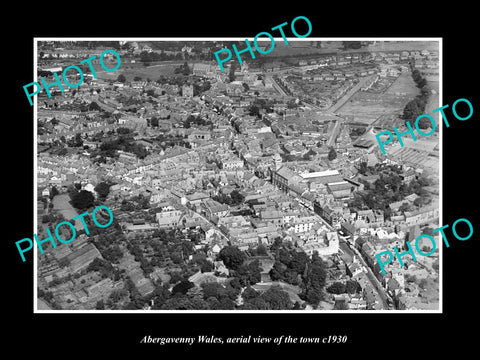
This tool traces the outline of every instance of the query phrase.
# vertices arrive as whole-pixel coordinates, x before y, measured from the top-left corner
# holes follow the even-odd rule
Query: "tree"
[[[94,189],[102,199],[104,199],[108,196],[110,187],[110,184],[109,184],[105,182],[101,182],[97,184],[97,185]]]
[[[185,76],[188,76],[192,72],[190,68],[189,67],[187,62],[184,62],[184,64],[175,69],[174,72],[176,74],[181,74]]]
[[[53,186],[50,191],[50,193],[49,197],[51,201],[55,196],[59,194],[59,192],[57,188],[55,187],[57,186]]]
[[[259,117],[260,115],[260,110],[258,106],[256,105],[251,105],[248,109],[249,113],[250,114],[248,115],[255,116]]]
[[[229,74],[229,81],[231,82],[235,81],[236,76],[235,78],[236,63],[234,62],[232,62],[230,67]]]
[[[329,286],[326,290],[330,293],[335,294],[342,294],[346,292],[346,286],[342,283],[338,282],[334,282],[333,284]]]
[[[277,260],[274,264],[272,268],[269,273],[270,278],[274,281],[280,280],[284,280],[285,277],[284,274],[287,268],[287,266],[281,262]]]
[[[287,292],[283,290],[278,286],[272,286],[265,292],[260,296],[265,302],[268,306],[268,310],[288,310],[292,309],[293,305]]]
[[[103,109],[94,101],[89,104],[88,109],[90,111],[100,111]],[[97,93],[100,93],[100,90],[97,90]]]
[[[320,289],[312,287],[311,287],[306,290],[305,295],[304,297],[307,302],[312,305],[317,306],[322,299],[322,293]]]
[[[243,292],[242,294],[242,298],[246,301],[253,299],[259,296],[260,294],[254,289],[250,286],[247,286]]]
[[[122,74],[121,74],[117,77],[117,81],[123,83],[127,82],[126,81],[126,77]]]
[[[359,168],[359,173],[363,175],[367,175],[366,174],[368,170],[368,167],[367,162],[361,162]]]
[[[218,255],[218,259],[223,261],[226,267],[232,270],[237,270],[243,263],[246,257],[245,253],[240,250],[235,246],[226,246],[222,248]]]
[[[349,306],[347,302],[343,301],[337,301],[334,306],[334,309],[337,310],[349,310]]]
[[[139,76],[135,76],[134,79],[134,81],[140,81],[143,79]]]
[[[194,284],[187,280],[183,280],[178,284],[173,287],[172,291],[172,295],[174,295],[177,293],[186,294],[188,290],[194,286]]]
[[[245,198],[239,191],[235,189],[230,193],[231,201],[232,199],[231,205],[234,206],[241,204],[244,200]]]
[[[203,283],[201,286],[203,290],[203,296],[205,300],[206,300],[213,297],[214,298],[220,301],[222,297],[226,295],[225,289],[221,284],[212,282],[213,283]]]
[[[82,140],[81,135],[82,134],[78,133],[75,135],[75,139],[73,144],[75,148],[76,147],[82,147],[83,145],[83,138]]]
[[[239,266],[235,274],[239,279],[242,286],[253,285],[261,281],[261,270],[259,260],[254,260],[256,261],[251,262],[247,265],[248,264],[243,264]]]
[[[337,158],[337,154],[334,148],[332,147],[329,152],[328,155],[328,160],[331,161]]]
[[[312,262],[306,270],[306,274],[304,277],[304,296],[307,302],[313,305],[317,306],[319,302],[322,298],[322,291],[325,284],[327,274],[326,271],[325,265],[322,260],[319,256],[317,252],[314,252],[312,256]]]
[[[423,117],[419,120],[418,125],[418,127],[421,129],[425,129],[432,128],[433,130],[433,126],[437,126],[435,125],[433,125],[431,121],[424,117]]]
[[[105,305],[102,299],[98,301],[97,300],[96,307],[95,305],[96,310],[103,310],[105,309]]]
[[[298,252],[294,251],[293,253],[292,251],[292,257],[289,264],[288,265],[295,273],[299,274],[303,274],[306,268],[308,260],[308,255],[304,252]]]
[[[81,210],[86,209],[94,205],[94,199],[95,201],[94,195],[90,192],[86,190],[81,190],[72,197],[71,203],[74,207]]]
[[[267,251],[266,247],[262,244],[261,244],[257,246],[256,251],[256,255],[259,256],[265,256],[267,255]]]
[[[120,127],[116,129],[117,133],[117,134],[122,135],[127,135],[131,133],[131,129],[124,127]]]
[[[348,294],[353,294],[361,291],[361,287],[359,283],[357,281],[353,280],[347,280],[346,285],[346,292],[350,293]]]
[[[433,236],[433,229],[431,227],[427,226],[423,228],[422,233],[423,234],[427,234],[431,236]]]
[[[70,265],[70,259],[69,261],[68,257],[64,257],[59,260],[58,265],[63,268],[64,267],[66,267]]]
[[[343,44],[344,50],[353,49],[360,49],[361,47],[362,46],[360,41],[343,41]]]
[[[150,123],[152,127],[157,127],[159,126],[159,122],[158,118],[154,116],[154,118],[153,116],[150,120]]]

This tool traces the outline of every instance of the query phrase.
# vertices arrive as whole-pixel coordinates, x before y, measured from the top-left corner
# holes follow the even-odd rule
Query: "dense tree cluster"
[[[197,271],[198,267],[207,264],[209,270],[213,270],[213,265],[207,260],[204,251],[196,251],[191,247],[192,260],[180,262],[177,266],[181,269],[170,273],[170,279],[165,284],[159,280],[154,282],[155,288],[153,293],[142,298],[131,280],[127,279],[122,295],[115,293],[115,300],[106,302],[106,307],[112,308],[124,298],[122,309],[140,309],[147,303],[153,303],[152,309],[199,310],[203,309],[224,310],[242,309],[249,310],[282,310],[296,308],[300,308],[299,304],[293,304],[288,294],[277,285],[262,293],[255,290],[251,287],[260,280],[261,265],[257,259],[249,259],[244,252],[233,246],[226,246],[219,256],[230,268],[230,277],[224,282],[207,282],[197,287],[187,279]],[[162,230],[155,232],[155,238],[148,241],[132,241],[139,249],[130,248],[132,253],[136,254],[136,259],[140,259],[139,251],[143,250],[143,257],[147,258],[146,252],[151,253],[144,248],[147,243],[152,245],[154,257],[159,253],[167,257],[170,251],[176,251],[170,246],[182,246],[181,233],[173,231],[167,232]]]
[[[200,116],[189,115],[183,123],[183,124],[185,128],[189,128],[193,125],[202,126],[214,125],[213,124],[210,120],[206,120],[204,119]]]
[[[328,160],[331,161],[337,158],[337,154],[334,148],[332,147],[329,151],[328,156]]]
[[[253,285],[261,281],[261,274],[262,268],[261,270],[260,264],[258,260],[254,260],[254,261],[240,265],[234,273],[235,277],[238,278],[242,286],[244,287],[248,285]]]
[[[217,195],[212,196],[212,199],[220,203],[229,205],[230,206],[236,206],[242,204],[245,198],[239,191],[235,189],[228,195],[221,193]]]
[[[133,139],[125,136],[121,136],[115,140],[102,142],[98,151],[92,152],[91,156],[94,157],[99,156],[114,157],[114,158],[118,157],[117,149],[118,150],[135,154],[139,159],[144,159],[149,153],[143,145],[136,144]]]
[[[405,197],[414,193],[420,197],[414,201],[414,205],[421,206],[429,203],[431,199],[424,187],[430,185],[430,181],[426,178],[422,177],[415,179],[408,183],[403,183],[400,176],[401,171],[400,167],[380,165],[377,165],[374,172],[378,172],[380,177],[370,186],[365,191],[355,193],[353,199],[350,203],[350,207],[358,209],[368,208],[373,210],[378,209],[384,211],[384,215],[389,218],[391,214],[391,209],[387,206],[391,203],[403,200]]]
[[[50,188],[50,192],[49,196],[50,200],[53,200],[54,197],[59,194],[59,192],[56,186],[52,186],[51,190]]]
[[[142,51],[140,54],[140,60],[144,65],[148,66],[151,62],[158,61],[162,61],[176,59],[181,59],[181,54],[178,58],[174,56],[172,57],[162,52],[160,53],[154,52]]]
[[[350,136],[354,137],[358,137],[362,135],[366,132],[366,127],[355,127],[350,130]]]
[[[101,182],[97,184],[97,186],[93,189],[96,191],[100,198],[104,200],[108,195],[110,190],[110,188],[113,184],[109,182]]]
[[[119,244],[125,240],[125,236],[121,231],[118,224],[114,218],[113,224],[106,229],[101,229],[95,226],[90,217],[84,217],[85,220],[90,233],[89,236],[89,241],[91,241],[101,253],[103,258],[113,264],[118,264],[123,255],[122,251]]]
[[[155,140],[160,147],[164,150],[168,148],[171,148],[175,146],[189,147],[190,146],[188,142],[187,142],[181,137],[163,134],[159,134],[155,139]],[[153,127],[153,123],[152,121],[152,125]],[[152,120],[153,122],[153,117]]]
[[[93,206],[94,204],[95,198],[93,194],[89,191],[85,190],[79,190],[81,191],[76,191],[72,193],[71,194],[71,202],[72,206],[80,210],[85,210]]]
[[[412,76],[417,86],[422,92],[412,100],[407,103],[404,109],[403,114],[403,119],[410,123],[411,127],[414,128],[417,117],[425,113],[426,103],[427,105],[429,97],[431,90],[427,85],[427,81],[422,76],[418,69],[413,69]],[[432,126],[431,122],[425,117],[419,120],[418,125],[419,129],[426,129]]]
[[[222,261],[226,267],[232,270],[237,270],[243,263],[246,259],[246,256],[244,252],[240,250],[235,246],[226,246],[221,249],[218,255],[218,259]]]
[[[362,45],[360,41],[343,41],[343,48],[344,50],[353,49],[359,49],[363,46]]]
[[[335,282],[325,289],[330,293],[333,294],[342,294],[347,293],[352,294],[357,293],[361,291],[361,287],[359,283],[354,280],[347,280],[346,284],[339,282]]]
[[[177,74],[181,74],[185,76],[191,75],[192,71],[188,65],[187,62],[183,62],[185,63],[179,66],[180,67],[175,68],[174,73]]]
[[[211,86],[211,83],[208,81],[204,81],[200,82],[195,82],[193,85],[194,89],[193,94],[195,96],[197,96],[206,91],[210,90]]]
[[[270,272],[271,279],[275,281],[280,280],[295,285],[299,285],[302,289],[301,297],[309,303],[316,306],[322,298],[322,294],[326,279],[326,268],[324,263],[317,253],[313,254],[312,258],[309,258],[305,252],[299,252],[293,248],[290,249],[282,246],[276,250],[275,262],[273,267]]]
[[[121,203],[121,210],[124,211],[128,212],[150,208],[150,201],[149,197],[143,196],[145,195],[139,194],[141,195],[133,196],[127,199],[123,199]]]
[[[119,280],[121,276],[121,271],[115,268],[107,261],[100,258],[96,258],[88,265],[87,270],[87,272],[94,271],[95,271],[99,272],[102,278],[106,278],[108,277],[115,281]]]
[[[278,286],[271,286],[268,290],[261,294],[250,288],[250,289],[245,290],[243,295],[244,299],[244,303],[241,309],[246,310],[291,310],[294,306],[290,299],[288,293],[283,290]],[[245,292],[249,291],[246,295],[245,293]]]

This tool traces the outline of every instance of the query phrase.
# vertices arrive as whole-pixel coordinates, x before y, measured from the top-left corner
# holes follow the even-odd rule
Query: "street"
[[[362,257],[358,250],[343,241],[340,241],[340,248],[347,253],[350,254],[354,253],[361,263],[367,270],[367,277],[371,283],[373,290],[374,288],[382,301],[383,308],[388,309],[392,308],[388,305],[387,298],[389,297],[386,293],[383,287],[373,273]]]

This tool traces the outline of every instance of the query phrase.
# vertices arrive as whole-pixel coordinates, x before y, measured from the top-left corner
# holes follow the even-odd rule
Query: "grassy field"
[[[431,115],[435,119],[436,123],[442,122],[440,112],[434,113],[432,111],[440,107],[439,100],[439,96],[438,92],[439,88],[439,82],[437,81],[428,81],[428,85],[431,89],[435,91],[435,93],[430,94],[429,100],[426,106],[425,113]],[[438,127],[437,130],[438,132]]]
[[[144,80],[148,78],[153,81],[156,81],[161,75],[168,76],[173,75],[175,68],[184,63],[182,62],[166,62],[154,63],[147,67],[140,63],[122,63],[119,69],[113,72],[106,72],[98,65],[95,66],[95,70],[99,78],[105,80],[116,80],[119,75],[122,74],[126,77],[127,81],[132,81],[137,76]]]
[[[289,44],[287,46],[280,37],[278,40],[275,40],[275,49],[268,55],[277,56],[300,55],[331,54],[335,54],[338,50],[339,54],[345,53],[343,52],[343,41],[321,41],[321,48],[312,47],[312,43],[318,42],[310,39],[306,41],[296,41],[288,37]],[[419,51],[423,50],[438,51],[438,42],[434,41],[406,41],[396,42],[384,41],[357,49],[348,49],[348,53],[377,51],[401,51],[405,50],[410,51],[416,50]],[[259,45],[270,46],[270,41],[265,42],[261,41],[257,41]]]
[[[398,77],[386,90],[381,93],[366,91],[360,91],[353,96],[339,111],[340,114],[349,115],[354,115],[354,121],[370,124],[379,118],[379,123],[393,124],[402,112],[406,103],[415,97],[419,92],[409,72],[405,72]]]
[[[416,86],[415,81],[414,83],[410,70],[402,73],[390,87],[385,91],[385,95],[405,94],[411,99],[420,93],[419,89]]]

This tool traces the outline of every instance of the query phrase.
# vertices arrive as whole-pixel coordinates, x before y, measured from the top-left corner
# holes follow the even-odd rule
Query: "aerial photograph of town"
[[[213,53],[225,48],[245,48],[245,40],[187,39],[177,38],[73,39],[35,39],[37,77],[52,85],[58,73],[63,89],[56,84],[36,96],[35,170],[36,174],[36,235],[45,240],[60,222],[71,221],[75,227],[75,235],[67,226],[60,227],[62,239],[76,238],[68,243],[43,242],[43,252],[35,251],[35,311],[110,311],[127,312],[210,311],[214,312],[275,311],[361,312],[366,311],[439,311],[442,303],[440,246],[433,247],[427,237],[422,237],[418,248],[430,256],[403,256],[380,267],[376,254],[396,248],[404,253],[422,233],[430,235],[441,245],[441,235],[432,231],[440,226],[441,190],[440,114],[431,112],[440,106],[442,52],[439,39],[365,39],[354,41],[292,38],[287,45],[277,40],[274,51],[254,57],[244,52],[240,63],[234,53],[222,71]],[[422,118],[417,127],[432,136],[395,138],[381,149],[375,135],[385,130],[406,132],[421,114],[431,114],[438,126]],[[114,219],[109,227],[96,227],[91,216],[77,217],[101,205],[110,208]],[[259,41],[259,48],[269,49],[270,43]],[[96,213],[100,223],[105,212]]]

